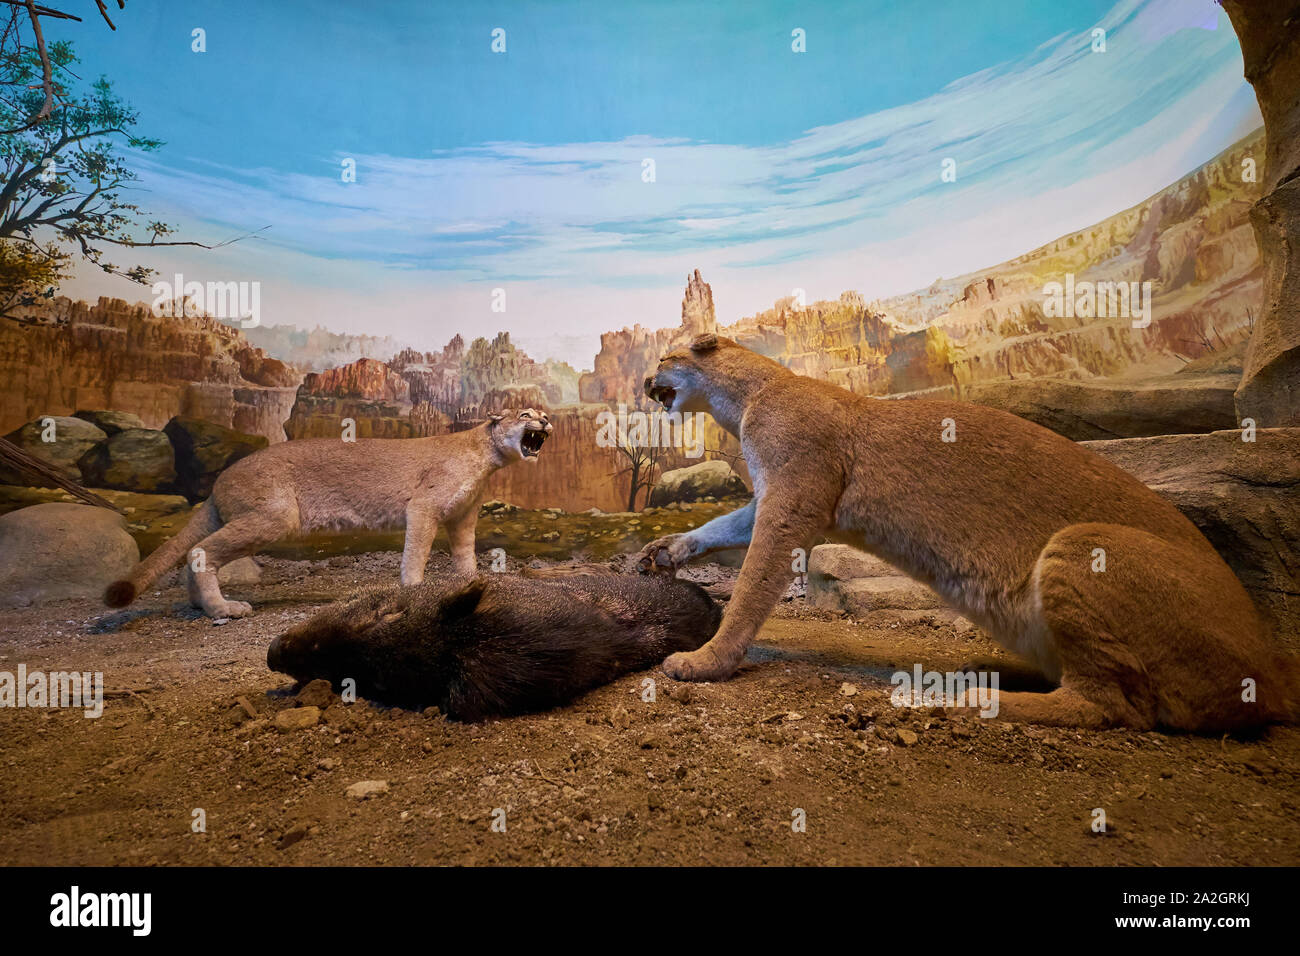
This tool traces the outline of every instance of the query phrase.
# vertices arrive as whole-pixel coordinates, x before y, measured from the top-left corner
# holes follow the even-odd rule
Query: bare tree
[[[650,492],[654,485],[663,453],[661,449],[654,447],[646,447],[635,444],[624,433],[619,435],[618,451],[627,459],[628,464],[613,475],[614,478],[629,474],[628,512],[637,511],[636,500],[639,490],[645,489],[644,507],[648,506]]]

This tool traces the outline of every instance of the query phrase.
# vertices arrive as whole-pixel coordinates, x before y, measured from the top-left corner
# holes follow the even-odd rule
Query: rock
[[[879,559],[845,545],[830,544],[816,546],[809,555],[807,599],[814,606],[825,610],[845,612],[855,617],[864,617],[873,612],[887,609],[917,611],[946,609],[947,605],[928,587],[901,574],[891,566]]]
[[[839,691],[841,696],[848,697],[854,697],[859,693],[859,689],[855,684],[847,682],[842,683]]]
[[[897,742],[903,746],[914,746],[918,743],[919,739],[918,735],[912,730],[905,728],[899,728],[896,730]]]
[[[705,282],[697,269],[687,278],[681,310],[681,321],[678,327],[655,330],[646,329],[639,326],[601,334],[601,351],[595,356],[593,371],[583,373],[579,379],[579,393],[581,402],[626,401],[628,396],[642,395],[642,382],[664,354],[677,346],[686,344],[699,334],[717,331],[716,315],[710,286]]]
[[[1239,381],[1236,375],[1203,375],[1181,374],[1148,383],[1125,384],[1047,379],[1006,381],[973,385],[963,390],[962,397],[976,404],[997,408],[1034,422],[1076,441],[1206,432],[1237,426],[1233,395]]]
[[[310,831],[310,824],[304,822],[300,822],[293,825],[283,833],[277,841],[276,845],[277,849],[282,850],[286,849],[307,837]]]
[[[278,730],[285,731],[303,730],[316,726],[320,719],[321,711],[319,707],[313,706],[303,706],[280,711],[274,716],[274,725]]]
[[[1255,442],[1243,442],[1239,431],[1083,443],[1125,469],[1175,505],[1196,524],[1246,586],[1257,606],[1273,621],[1278,638],[1290,638],[1294,644],[1300,636],[1300,428],[1258,429]]]
[[[237,559],[220,567],[217,574],[219,584],[223,586],[240,587],[255,585],[261,581],[261,568],[252,556]],[[181,584],[188,591],[192,572],[188,564],[181,565]]]
[[[0,431],[7,431],[39,414],[71,414],[74,409],[110,409],[140,416],[134,426],[158,427],[177,414],[207,419],[245,431],[266,435],[273,441],[285,440],[281,424],[289,415],[300,373],[250,347],[241,331],[209,316],[155,316],[150,304],[101,297],[95,305],[56,296],[35,308],[42,325],[11,321],[0,326]]]
[[[682,704],[689,704],[693,698],[692,684],[681,682],[672,684],[667,693],[670,698]]]
[[[149,427],[139,416],[129,412],[108,410],[98,411],[87,411],[83,410],[75,413],[73,417],[84,420],[104,431],[107,435],[111,436],[128,429],[144,429]]]
[[[390,788],[388,781],[376,780],[367,780],[354,783],[345,790],[348,798],[363,800],[388,793]]]
[[[665,472],[652,489],[649,501],[649,507],[661,507],[672,502],[694,502],[710,497],[714,498],[736,496],[748,494],[748,490],[743,481],[725,461],[711,460],[687,467]]]
[[[610,724],[617,730],[627,730],[631,723],[629,714],[626,708],[620,706],[613,709],[610,716]]]
[[[203,420],[178,416],[170,420],[164,429],[174,448],[178,490],[193,502],[208,497],[216,478],[227,466],[270,444],[265,437],[241,433]]]
[[[307,683],[294,697],[300,706],[308,706],[324,709],[332,703],[334,696],[330,681],[323,679],[315,679]]]
[[[809,555],[808,572],[810,583],[814,577],[825,577],[843,581],[855,579],[899,576],[901,572],[883,560],[851,546],[839,544],[827,544],[814,547]]]
[[[171,491],[176,479],[175,460],[171,443],[165,432],[141,428],[122,428],[106,440],[91,447],[78,461],[83,482],[91,487],[116,489],[144,493],[159,493]]]
[[[1266,130],[1266,150],[1262,184],[1264,195],[1250,212],[1264,275],[1264,307],[1258,318],[1245,359],[1245,370],[1237,395],[1237,407],[1242,417],[1252,417],[1259,426],[1300,426],[1300,265],[1297,261],[1297,247],[1300,242],[1300,125],[1297,121],[1295,90],[1300,83],[1300,45],[1295,42],[1294,4],[1223,0],[1222,5],[1240,39],[1245,75],[1254,88]]]
[[[127,575],[139,559],[139,550],[126,529],[125,518],[109,510],[82,504],[56,502],[29,506],[0,516],[0,605],[19,606],[67,598],[99,598],[108,584]]]
[[[4,437],[31,455],[42,460],[53,467],[65,478],[78,482],[83,480],[79,462],[84,455],[107,438],[107,434],[96,426],[79,418],[59,416],[45,416],[28,423]],[[0,483],[43,488],[40,477],[16,469],[0,468]]]

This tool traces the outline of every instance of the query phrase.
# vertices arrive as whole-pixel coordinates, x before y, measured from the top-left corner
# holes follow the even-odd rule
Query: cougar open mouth
[[[652,386],[650,390],[650,397],[664,406],[666,410],[671,411],[672,406],[675,399],[675,389],[664,386]]]
[[[547,432],[543,429],[531,429],[524,432],[520,440],[521,449],[526,456],[532,457],[536,457],[539,453],[547,437]]]

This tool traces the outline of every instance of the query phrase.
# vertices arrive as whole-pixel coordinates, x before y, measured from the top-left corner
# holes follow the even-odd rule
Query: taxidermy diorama
[[[389,4],[380,18],[343,3],[32,3],[0,2],[0,754],[0,861],[9,864],[864,864],[1276,865],[1300,863],[1300,177],[1300,8],[1288,0],[1069,0],[1047,3],[561,4]]]

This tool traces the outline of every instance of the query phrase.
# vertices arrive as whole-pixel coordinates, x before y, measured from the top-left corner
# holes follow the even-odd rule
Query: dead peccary
[[[715,633],[722,615],[718,606],[699,585],[666,577],[576,575],[549,579],[525,579],[496,574],[481,574],[402,588],[375,589],[331,606],[275,639],[267,652],[268,667],[301,680],[327,678],[336,688],[351,677],[360,696],[413,709],[435,704],[453,719],[472,721],[541,710],[564,704],[583,692],[630,672],[655,666],[672,652],[697,649]]]

